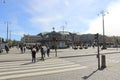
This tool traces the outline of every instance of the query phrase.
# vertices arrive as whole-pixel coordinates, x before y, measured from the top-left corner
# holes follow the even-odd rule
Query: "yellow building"
[[[39,41],[43,38],[41,36],[31,35],[24,35],[24,36],[21,41],[23,42],[21,43],[28,44],[34,44],[39,43]]]

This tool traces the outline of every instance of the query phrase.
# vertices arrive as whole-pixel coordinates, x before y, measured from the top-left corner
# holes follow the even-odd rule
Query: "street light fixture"
[[[104,21],[104,17],[107,13],[108,15],[108,12],[102,11],[100,13],[102,16],[102,20],[103,32],[103,45],[102,49],[106,49],[106,45],[105,32]]]

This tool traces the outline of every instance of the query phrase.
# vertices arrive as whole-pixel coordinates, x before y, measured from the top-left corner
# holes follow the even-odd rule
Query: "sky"
[[[103,18],[101,12],[102,11],[104,11],[104,25],[105,35],[110,36],[120,36],[120,13],[119,8],[120,10],[120,0],[0,0],[0,37],[4,38],[5,40],[7,37],[7,25],[8,27],[8,34],[9,32],[8,38],[14,40],[21,40],[21,36],[22,38],[24,34],[35,35],[36,35],[43,32],[49,32],[53,31],[53,26],[55,29],[55,31],[65,31],[74,32],[82,34],[89,34],[87,33],[93,34],[100,33],[98,34],[103,34],[103,24],[102,20]]]

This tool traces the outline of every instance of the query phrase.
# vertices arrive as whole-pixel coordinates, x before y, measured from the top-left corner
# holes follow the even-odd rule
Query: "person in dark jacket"
[[[44,60],[44,55],[45,55],[43,47],[41,47],[41,60],[45,61]]]
[[[35,46],[33,46],[32,51],[32,62],[34,62],[35,64],[36,60],[36,50]]]
[[[20,48],[22,54],[23,52],[23,45],[20,45]]]
[[[9,49],[8,45],[5,45],[5,48],[7,54],[9,51]]]
[[[50,49],[51,48],[47,47],[47,54],[48,58],[50,54]]]

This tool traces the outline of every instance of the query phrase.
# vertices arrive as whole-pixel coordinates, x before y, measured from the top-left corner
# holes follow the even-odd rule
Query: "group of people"
[[[45,61],[44,60],[46,53],[49,58],[50,53],[50,48],[45,46],[41,46],[40,48],[41,56],[41,60]],[[39,50],[39,48],[38,47],[34,45],[31,49],[32,55],[32,62],[36,62],[36,54]]]
[[[26,49],[26,47],[22,45],[19,45],[19,47],[21,51],[21,53],[25,53]]]

